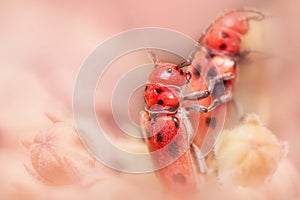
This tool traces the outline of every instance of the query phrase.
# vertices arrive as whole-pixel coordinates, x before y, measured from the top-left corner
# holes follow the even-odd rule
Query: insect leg
[[[208,109],[208,108],[202,105],[198,104],[192,104],[185,107],[186,110],[191,110],[189,109],[195,110],[201,113],[207,113]]]
[[[187,59],[183,60],[183,62],[182,62],[176,66],[178,67],[176,68],[181,68],[191,65],[193,60],[194,60],[195,56],[195,53],[200,50],[199,49],[203,48],[198,44],[195,44],[194,48],[192,52]]]
[[[184,96],[183,99],[184,100],[198,100],[208,97],[210,94],[211,93],[207,90],[203,91],[200,91],[194,92],[190,94]]]
[[[178,65],[175,67],[180,68],[181,68],[191,65],[191,59],[186,59]]]
[[[235,78],[236,77],[232,74],[226,74],[222,76],[217,76],[213,78],[209,81],[209,84],[208,89],[210,93],[213,92],[214,89],[216,84],[222,81],[231,80]]]
[[[214,109],[218,106],[224,103],[230,102],[231,101],[233,97],[232,98],[232,93],[230,90],[228,93],[216,99],[215,98],[209,107],[208,106],[208,111],[210,111]]]
[[[198,147],[198,146],[193,143],[192,145],[191,143],[191,148],[192,148],[196,156],[197,160],[198,163],[200,168],[200,172],[204,174],[207,173],[208,169],[206,164],[205,157],[201,151]]]
[[[243,121],[245,115],[242,107],[233,97],[231,101],[234,108],[237,114],[239,120],[242,121]]]

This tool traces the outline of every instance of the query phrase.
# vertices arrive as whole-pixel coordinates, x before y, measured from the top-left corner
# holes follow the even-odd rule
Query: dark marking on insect
[[[164,104],[164,101],[162,100],[158,100],[157,104],[162,105]]]
[[[159,132],[157,135],[157,141],[159,142],[163,142],[163,135]]]
[[[177,158],[179,156],[179,152],[178,145],[176,141],[175,141],[171,143],[170,143],[168,147],[169,152],[170,154],[173,158]]]
[[[225,91],[228,87],[228,86],[232,85],[230,83],[233,81],[229,80],[224,80],[223,82],[225,89]]]
[[[228,33],[224,32],[222,32],[222,37],[225,38],[229,38],[230,37]]]
[[[168,73],[172,73],[172,68],[168,68],[167,71]]]
[[[225,86],[223,80],[222,82],[216,83],[214,88],[212,92],[212,95],[214,99],[217,98],[219,98],[225,94]]]
[[[145,92],[148,88],[148,87],[147,85],[145,88]]]
[[[184,71],[180,69],[180,75],[181,75],[185,74],[182,72]]]
[[[206,124],[212,128],[214,129],[216,126],[216,118],[215,117],[209,118],[211,117],[207,117],[205,120]]]
[[[160,89],[155,89],[155,90],[157,93],[158,94],[162,93],[163,91]]]
[[[206,76],[206,80],[208,81],[215,77],[217,75],[217,71],[215,67],[211,67],[213,68],[210,68]]]
[[[182,173],[178,173],[173,175],[173,179],[176,183],[185,184],[186,183],[186,179],[184,175]]]
[[[176,128],[179,129],[180,125],[178,118],[176,116],[172,116],[172,119]]]
[[[201,74],[202,68],[202,66],[198,64],[197,64],[193,71],[193,75],[197,78],[199,78]]]
[[[228,46],[224,43],[223,43],[218,47],[222,50],[225,50],[227,47]]]

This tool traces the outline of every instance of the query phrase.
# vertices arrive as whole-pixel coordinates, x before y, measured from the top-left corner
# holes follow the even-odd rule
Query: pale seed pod
[[[244,186],[256,186],[265,182],[275,172],[282,157],[286,154],[287,150],[286,145],[278,140],[272,132],[262,125],[260,121],[256,115],[249,115],[242,124],[229,131],[225,131],[219,141],[215,148],[215,153],[217,161],[218,178],[223,183]]]

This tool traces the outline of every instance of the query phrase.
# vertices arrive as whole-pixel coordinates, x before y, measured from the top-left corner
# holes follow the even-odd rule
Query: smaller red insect
[[[183,62],[179,67],[188,66],[187,70],[191,72],[191,78],[190,83],[195,90],[207,90],[210,94],[207,98],[198,100],[198,103],[208,108],[208,112],[200,119],[197,132],[194,141],[200,148],[203,144],[204,139],[207,135],[206,133],[210,130],[211,137],[214,137],[218,135],[217,130],[213,131],[214,127],[222,126],[223,121],[222,118],[226,117],[224,112],[228,106],[229,101],[233,103],[240,119],[243,119],[243,114],[233,97],[233,91],[237,75],[239,61],[253,51],[249,49],[241,49],[242,36],[248,33],[250,26],[250,20],[254,20],[258,21],[263,20],[266,16],[259,11],[251,9],[237,9],[228,12],[222,15],[210,24],[202,34],[198,41],[199,44],[189,59]]]
[[[251,9],[236,9],[228,12],[218,18],[209,25],[199,38],[198,42],[206,51],[205,55],[201,55],[200,51],[196,50],[192,55],[191,58],[182,63],[181,66],[189,66],[188,70],[196,76],[191,76],[191,83],[195,89],[204,89],[200,86],[207,84],[208,85],[208,89],[212,96],[213,102],[208,107],[209,112],[214,109],[219,105],[228,102],[232,100],[232,90],[236,78],[238,61],[253,51],[249,49],[245,49],[241,50],[241,37],[249,32],[249,21],[252,20],[262,21],[266,16],[259,11]],[[221,88],[221,87],[223,87],[223,92]]]

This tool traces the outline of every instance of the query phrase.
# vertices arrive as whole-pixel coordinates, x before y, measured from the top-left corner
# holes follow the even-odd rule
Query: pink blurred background
[[[13,0],[0,2],[0,117],[0,191],[5,191],[13,185],[17,188],[22,188],[10,198],[22,199],[43,196],[45,189],[31,179],[23,165],[29,158],[26,149],[21,145],[21,141],[33,141],[34,136],[41,131],[45,130],[53,123],[44,115],[45,111],[65,121],[72,123],[72,93],[74,81],[82,63],[93,49],[106,38],[123,31],[133,28],[152,26],[174,29],[196,39],[207,24],[222,10],[244,6],[256,7],[272,14],[277,23],[271,44],[276,62],[276,66],[271,71],[267,80],[271,82],[271,100],[269,104],[270,118],[267,125],[280,139],[288,141],[290,145],[290,152],[288,156],[300,170],[300,157],[299,153],[300,129],[300,97],[298,93],[300,70],[298,66],[298,52],[300,52],[300,29],[295,22],[300,16],[300,2],[291,0],[283,1],[244,1],[240,0],[222,1],[213,0],[207,1],[191,0],[187,2],[173,1],[138,1],[130,0],[118,1],[114,0],[88,1],[25,1]],[[134,180],[143,183],[143,178],[139,178],[128,175],[121,175],[118,179],[113,171],[99,167],[100,177],[104,177],[112,173],[108,186],[103,186],[103,191],[118,181],[116,192],[132,195],[127,191],[140,189],[134,187]],[[128,183],[121,179],[128,176],[132,177],[130,185],[124,186]],[[114,199],[119,196],[115,194],[107,197]],[[150,180],[155,179],[150,175],[144,175]],[[59,189],[57,196],[64,192]],[[157,193],[153,198],[161,198]],[[141,186],[150,187],[148,183]]]

